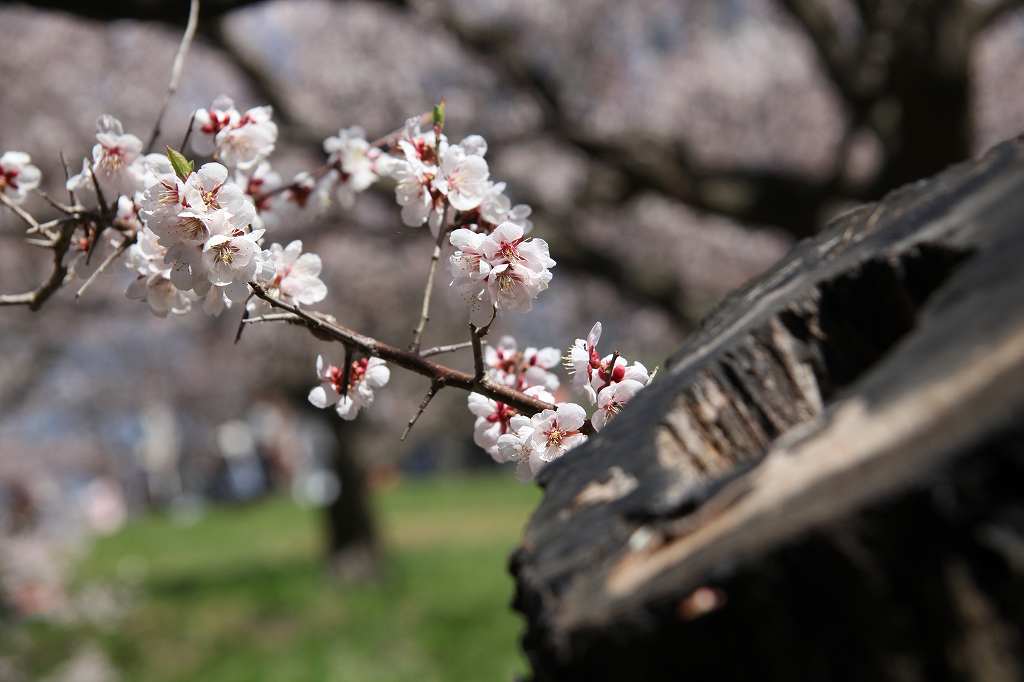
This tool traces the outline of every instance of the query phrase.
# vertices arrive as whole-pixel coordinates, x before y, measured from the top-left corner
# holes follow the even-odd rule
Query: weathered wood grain
[[[663,374],[598,437],[548,467],[540,477],[546,492],[510,565],[518,586],[515,605],[528,620],[523,642],[537,680],[975,680],[1024,679],[1024,175],[1024,143],[1013,140],[984,156],[840,217],[818,236],[801,243],[774,269],[727,299],[672,358]]]

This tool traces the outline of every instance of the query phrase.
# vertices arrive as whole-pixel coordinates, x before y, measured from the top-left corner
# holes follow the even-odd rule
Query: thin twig
[[[76,212],[76,206],[66,206],[58,202],[41,189],[37,188],[36,193],[54,208],[68,216],[74,215]]]
[[[243,324],[253,324],[267,322],[301,323],[301,318],[295,314],[287,313],[272,313],[263,315],[244,318],[242,321]]]
[[[40,231],[40,226],[37,220],[30,214],[18,205],[14,203],[11,199],[0,191],[0,201],[18,216],[21,220],[27,224],[29,233],[35,233]]]
[[[422,335],[428,321],[432,295],[438,262],[440,258],[443,242],[448,230],[439,227],[439,231],[432,254],[431,260],[423,296],[419,321],[413,332],[413,337],[410,347],[411,351],[418,352],[420,348]],[[447,202],[443,210],[447,215]]]
[[[150,153],[161,131],[162,122],[168,106],[178,87],[185,59],[195,34],[198,24],[200,0],[191,0],[188,21],[172,66],[170,81],[151,134],[146,146],[146,152]]]
[[[32,311],[37,311],[49,297],[61,287],[67,274],[67,267],[62,262],[70,244],[70,240],[74,227],[70,223],[64,224],[53,248],[53,265],[50,276],[34,290],[19,294],[0,295],[0,306],[13,305],[27,305]]]
[[[248,305],[254,295],[252,292],[246,299],[242,307],[242,312],[236,332],[234,340],[234,344],[236,344],[240,341],[246,321],[249,315]]]
[[[189,122],[182,140],[179,150],[184,151],[186,148],[190,139],[193,129],[196,115],[196,111],[193,111],[189,118]]]
[[[131,235],[123,240],[100,264],[90,275],[78,290],[75,295],[76,301],[80,298],[97,277],[117,258],[125,252],[135,241],[135,235]]]
[[[68,195],[69,201],[69,205],[77,205],[77,200],[73,191],[68,186],[71,176],[70,170],[62,150],[59,153],[59,157],[64,171],[65,179],[65,185]]]
[[[482,345],[482,335],[479,328],[474,324],[470,322],[471,341],[474,358],[474,371],[475,369],[474,379],[479,382],[484,381],[486,375],[483,356]]]
[[[353,350],[351,346],[347,345],[345,347],[345,354],[343,372],[341,384],[342,388],[341,393],[342,398],[348,395],[351,372],[353,361]]]
[[[106,219],[111,215],[109,205],[97,179],[92,164],[87,164],[92,182],[96,193],[102,216]]]
[[[554,409],[553,405],[506,386],[496,385],[488,381],[478,381],[473,375],[434,362],[418,354],[395,347],[337,324],[333,318],[320,313],[306,311],[294,305],[281,301],[266,293],[262,286],[254,282],[249,282],[256,296],[269,303],[272,307],[288,312],[292,316],[272,318],[265,314],[262,321],[283,321],[308,328],[318,338],[343,344],[368,355],[377,357],[432,380],[443,381],[445,385],[479,393],[515,408],[522,414],[531,415],[545,409]]]
[[[429,357],[436,355],[459,351],[468,348],[472,347],[472,341],[466,341],[464,342],[437,346],[421,351],[420,354],[423,357]]]
[[[433,398],[443,387],[443,383],[439,381],[432,381],[428,390],[421,401],[415,414],[410,419],[400,438],[401,441],[405,441],[408,435],[411,431],[413,427],[422,415]]]
[[[497,315],[497,307],[492,305],[492,312],[490,320],[483,327],[478,327],[471,322],[469,325],[471,333],[471,339],[470,343],[473,349],[474,357],[475,377],[477,381],[481,382],[485,381],[485,369],[483,360],[482,341],[486,336]]]

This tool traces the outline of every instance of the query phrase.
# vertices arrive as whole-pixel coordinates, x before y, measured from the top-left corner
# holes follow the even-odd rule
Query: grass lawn
[[[79,589],[134,581],[125,612],[107,625],[19,624],[14,637],[0,632],[1,644],[35,680],[51,672],[84,643],[93,642],[108,654],[126,681],[280,682],[505,681],[526,670],[517,646],[522,623],[509,609],[513,588],[505,563],[540,492],[506,477],[488,476],[402,483],[376,497],[388,550],[386,574],[375,586],[349,587],[332,584],[319,563],[320,526],[316,512],[299,508],[282,499],[244,508],[214,510],[193,526],[180,526],[158,516],[135,521],[117,535],[100,541],[78,570]]]

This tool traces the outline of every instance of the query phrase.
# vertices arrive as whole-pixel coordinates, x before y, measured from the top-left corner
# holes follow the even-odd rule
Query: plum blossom
[[[475,299],[481,296],[486,286],[486,281],[491,269],[491,265],[484,255],[483,246],[485,235],[478,233],[466,228],[461,228],[453,231],[449,237],[449,241],[456,249],[449,259],[450,269],[452,280],[451,285],[460,289],[468,299]]]
[[[191,143],[192,149],[198,154],[205,156],[210,156],[217,150],[216,138],[219,133],[237,124],[242,115],[234,107],[233,100],[225,95],[219,95],[213,102],[209,108],[197,109],[194,114],[194,128]]]
[[[88,279],[105,259],[123,243],[124,237],[121,233],[113,230],[106,230],[94,245],[94,238],[90,238],[90,233],[83,230],[76,230],[72,236],[68,248],[61,262],[74,278]]]
[[[558,403],[555,410],[547,409],[533,416],[527,424],[521,416],[510,420],[509,432],[500,436],[497,443],[498,455],[503,461],[516,461],[520,466],[520,472],[523,476],[527,467],[533,476],[548,463],[562,456],[571,449],[585,442],[588,437],[581,432],[586,420],[586,413],[582,407],[573,403]]]
[[[396,182],[396,201],[401,207],[401,216],[404,224],[410,227],[419,227],[428,221],[432,234],[438,234],[444,215],[444,204],[441,196],[432,192],[432,184],[437,172],[436,166],[425,164],[415,157],[415,152],[407,152],[405,160],[396,161],[393,165],[391,173]]]
[[[315,406],[322,409],[333,406],[340,417],[346,420],[354,420],[361,409],[372,405],[374,400],[374,391],[386,385],[390,378],[390,370],[382,359],[374,357],[353,361],[350,368],[347,387],[343,386],[344,379],[344,368],[325,363],[323,356],[317,355],[317,374],[321,381],[321,385],[313,388],[308,395],[309,402]]]
[[[41,172],[37,167],[31,164],[31,157],[27,153],[16,151],[7,151],[0,158],[0,192],[16,205],[23,202],[28,192],[36,188],[39,184],[41,177]]]
[[[592,417],[592,423],[595,430],[600,431],[619,413],[623,406],[631,400],[638,392],[644,388],[644,384],[630,378],[608,385],[599,392],[597,398],[597,409]]]
[[[216,135],[217,151],[216,157],[229,166],[245,169],[253,166],[273,152],[278,134],[278,127],[272,120],[272,106],[263,106],[246,110],[237,123],[222,130]]]
[[[587,418],[584,408],[574,403],[559,403],[554,410],[545,410],[532,417],[534,431],[531,437],[531,441],[534,447],[540,450],[540,459],[545,462],[550,462],[562,456],[569,450],[587,441],[587,436],[581,433]]]
[[[224,288],[224,293],[232,302],[243,302],[249,295],[248,282],[257,278],[258,274],[265,263],[262,259],[262,251],[258,242],[264,231],[258,230],[247,232],[230,228],[227,222],[226,213],[222,209],[210,215],[210,223],[215,233],[203,244],[202,259],[211,284]]]
[[[207,163],[188,176],[184,184],[184,205],[195,213],[209,213],[222,209],[226,210],[232,225],[241,227],[252,223],[256,214],[255,208],[251,199],[238,184],[228,181],[228,169],[220,163]]]
[[[461,145],[448,145],[442,148],[439,171],[432,181],[432,188],[447,198],[448,203],[456,210],[467,211],[478,208],[488,189],[488,177],[489,171],[487,163],[481,156],[467,152]],[[480,136],[476,136],[483,145],[483,149],[486,150],[486,144]]]
[[[97,119],[97,144],[93,147],[91,164],[88,158],[83,160],[82,171],[67,180],[67,189],[78,193],[91,194],[95,192],[93,175],[106,200],[112,204],[119,196],[134,197],[135,193],[144,190],[147,172],[146,157],[142,156],[143,143],[137,136],[124,133],[121,121],[105,113]]]
[[[250,197],[236,184],[227,180],[228,172],[226,167],[218,163],[207,163],[191,174],[183,181],[172,173],[162,175],[141,197],[141,214],[147,225],[161,240],[168,249],[179,242],[204,243],[211,233],[210,222],[214,214],[222,215],[233,227],[241,228],[252,223],[257,215]]]
[[[602,331],[602,325],[599,320],[593,326],[585,339],[577,338],[569,349],[565,357],[565,365],[568,372],[573,375],[574,384],[581,388],[590,384],[594,368],[600,366],[600,357],[597,352],[597,345],[600,339]]]
[[[541,449],[533,447],[532,437],[535,429],[532,420],[524,416],[518,415],[511,418],[508,433],[502,434],[497,440],[497,455],[495,459],[501,463],[510,462],[516,463],[516,469],[517,477],[522,481],[530,481],[547,463],[540,458]]]
[[[547,288],[552,276],[550,270],[556,263],[550,258],[548,244],[542,239],[524,238],[523,228],[512,222],[501,223],[490,235],[482,235],[467,228],[454,230],[448,239],[457,249],[450,258],[450,266],[453,278],[452,284],[458,286],[469,299],[480,298],[486,293],[494,306],[501,310],[528,311],[538,294]]]
[[[538,386],[542,387],[548,391],[555,391],[559,386],[559,378],[549,370],[558,365],[561,353],[556,348],[550,347],[541,348],[529,347],[519,353],[514,337],[504,335],[495,346],[488,345],[484,350],[484,363],[490,377],[499,383],[520,390]]]
[[[504,403],[499,402],[478,393],[470,393],[467,399],[468,408],[477,418],[474,425],[474,442],[499,462],[506,461],[499,458],[498,441],[501,436],[509,432],[511,420],[518,415],[518,410]],[[528,395],[548,403],[554,403],[555,397],[541,386],[534,386],[523,391]]]
[[[278,133],[277,125],[272,121],[272,106],[254,107],[240,114],[230,97],[220,95],[208,109],[198,109],[195,113],[195,132],[192,142],[192,149],[202,155],[212,155],[227,166],[244,170],[251,168],[270,155],[274,149]]]
[[[481,227],[490,230],[505,222],[510,222],[520,227],[524,234],[529,234],[533,228],[533,223],[528,219],[532,212],[531,207],[525,204],[512,205],[510,200],[505,194],[506,182],[489,182],[477,211]]]
[[[628,359],[617,353],[600,356],[597,346],[601,336],[602,327],[600,322],[596,322],[585,340],[577,338],[564,358],[567,371],[574,376],[574,385],[587,396],[591,403],[597,403],[599,394],[606,388],[624,381],[633,381],[645,387],[654,377],[641,362],[629,363]]]
[[[372,149],[366,139],[363,129],[356,127],[339,130],[339,135],[328,137],[324,142],[323,147],[328,156],[328,164],[332,167],[327,179],[329,185],[333,185],[339,204],[344,208],[352,208],[356,195],[370,187],[377,179],[373,161],[379,154],[379,150]]]
[[[251,224],[254,229],[264,228],[279,223],[280,214],[276,209],[280,199],[280,194],[267,193],[281,185],[281,176],[273,170],[269,162],[262,161],[248,170],[236,170],[233,179],[234,184],[241,188],[252,204],[255,213],[252,217]]]
[[[160,245],[157,236],[150,230],[144,229],[139,234],[136,242],[127,250],[126,266],[137,275],[126,291],[126,296],[131,299],[145,301],[156,316],[165,317],[169,314],[183,314],[189,311],[191,304],[191,297],[176,287],[170,280],[170,269],[164,262],[166,249]]]
[[[551,277],[550,271],[546,270],[537,272],[516,263],[505,263],[493,268],[487,281],[487,291],[493,305],[500,310],[526,312],[531,309],[533,300],[548,287]]]
[[[268,266],[272,278],[265,288],[268,292],[286,302],[304,305],[311,305],[323,300],[327,293],[326,285],[320,280],[321,260],[318,255],[311,253],[302,253],[302,241],[296,240],[283,247],[277,243],[272,244],[268,252]]]

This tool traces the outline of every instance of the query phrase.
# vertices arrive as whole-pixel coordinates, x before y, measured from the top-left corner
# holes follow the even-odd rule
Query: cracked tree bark
[[[840,217],[818,236],[800,243],[776,268],[727,299],[669,361],[665,372],[598,437],[550,465],[539,477],[545,493],[510,564],[517,583],[515,606],[528,621],[523,643],[537,682],[585,680],[1018,680],[1024,673],[1024,141],[1005,142],[984,156]]]

